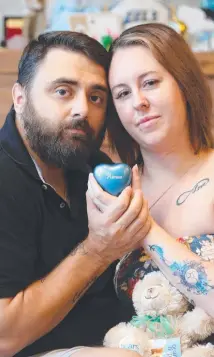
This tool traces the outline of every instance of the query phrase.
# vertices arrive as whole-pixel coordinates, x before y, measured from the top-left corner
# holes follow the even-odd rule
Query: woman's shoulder
[[[214,148],[213,148],[211,149],[206,153],[205,152],[203,161],[206,167],[206,163],[208,166],[214,163]]]
[[[209,152],[205,153],[203,157],[200,165],[199,166],[198,174],[202,177],[207,177],[208,179],[214,183],[214,149],[210,149]]]

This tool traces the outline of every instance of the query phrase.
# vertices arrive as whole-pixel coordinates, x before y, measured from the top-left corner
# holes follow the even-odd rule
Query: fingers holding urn
[[[99,184],[97,182],[92,173],[89,174],[88,185],[88,192],[90,196],[94,203],[101,212],[104,212],[108,206],[112,204],[116,199],[116,197],[111,195],[103,190]]]
[[[135,221],[138,217],[143,208],[144,201],[143,194],[141,190],[137,190],[133,192],[133,194],[132,199],[129,206],[122,216],[118,219],[117,224],[123,226],[127,228],[131,223]]]
[[[142,207],[138,215],[134,221],[129,225],[127,229],[127,233],[131,235],[136,235],[139,231],[144,232],[144,231],[147,232],[147,228],[150,221],[151,221],[150,216],[147,200],[146,202],[145,199]]]

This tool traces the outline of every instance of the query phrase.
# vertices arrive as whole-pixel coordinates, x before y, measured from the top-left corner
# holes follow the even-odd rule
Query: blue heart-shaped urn
[[[101,164],[97,166],[96,166],[94,170],[94,176],[97,181],[99,184],[104,190],[112,195],[117,196],[122,192],[124,188],[130,184],[131,180],[131,169],[128,165],[124,164]]]

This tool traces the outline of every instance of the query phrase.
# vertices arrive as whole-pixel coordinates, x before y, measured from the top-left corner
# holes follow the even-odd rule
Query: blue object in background
[[[52,0],[52,3],[50,13],[48,17],[48,23],[45,32],[54,31],[70,31],[70,15],[73,13],[98,13],[103,10],[103,8],[107,5],[110,12],[121,0]]]
[[[101,164],[97,166],[96,166],[94,170],[94,176],[98,183],[104,190],[112,195],[117,196],[122,192],[124,188],[128,186],[131,182],[131,178],[132,174],[131,168],[128,165],[124,164],[115,164],[109,165],[105,164]]]
[[[48,26],[47,32],[52,31],[69,31],[70,29],[70,14],[75,13],[95,13],[100,12],[100,8],[95,6],[86,5],[86,1],[72,0],[55,0],[52,5],[51,13],[50,16],[50,20]]]
[[[214,0],[202,0],[201,3],[200,7],[204,9],[207,9],[214,10]]]

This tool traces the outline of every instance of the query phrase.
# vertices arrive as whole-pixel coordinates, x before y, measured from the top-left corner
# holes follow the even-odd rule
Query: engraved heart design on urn
[[[131,168],[127,165],[125,164],[120,163],[116,164],[101,164],[95,167],[94,172],[94,176],[98,183],[104,190],[112,195],[117,196],[122,192],[124,188],[128,186],[131,182],[131,178],[132,174]]]

